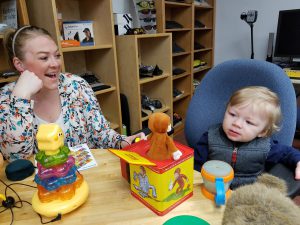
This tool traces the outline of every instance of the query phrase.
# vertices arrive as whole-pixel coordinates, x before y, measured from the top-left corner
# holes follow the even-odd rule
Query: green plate
[[[177,216],[170,219],[163,224],[164,225],[209,225],[209,223],[202,219],[194,216],[186,215],[180,215],[182,216]]]

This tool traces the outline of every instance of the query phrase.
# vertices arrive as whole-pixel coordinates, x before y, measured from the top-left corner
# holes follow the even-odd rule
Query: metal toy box
[[[193,149],[190,148],[177,142],[173,142],[183,154],[180,159],[176,161],[172,159],[163,161],[149,160],[157,165],[156,166],[140,165],[128,163],[121,159],[121,164],[122,176],[130,182],[131,194],[154,212],[160,216],[164,215],[193,195]],[[141,156],[147,159],[146,153],[150,147],[150,143],[147,141],[141,141],[127,147],[126,150],[137,153]]]

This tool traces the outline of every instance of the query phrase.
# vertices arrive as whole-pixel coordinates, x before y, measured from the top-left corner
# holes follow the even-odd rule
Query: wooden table
[[[90,188],[89,196],[86,203],[71,213],[63,215],[62,220],[50,224],[86,225],[96,224],[103,225],[161,225],[170,218],[180,215],[191,215],[199,217],[207,221],[212,225],[216,225],[221,224],[224,206],[217,208],[213,202],[205,198],[201,193],[200,187],[202,180],[200,173],[195,170],[194,181],[194,189],[193,196],[162,217],[158,216],[136,199],[130,193],[129,184],[122,178],[120,170],[119,158],[106,150],[98,149],[100,150],[92,150],[98,164],[97,167],[91,168],[82,172]],[[14,214],[14,224],[35,224],[40,224],[40,219],[31,206],[25,203],[21,209],[13,208]],[[18,193],[22,199],[31,202],[32,195],[37,189],[16,185],[12,186]],[[8,210],[0,214],[0,224],[10,224],[11,218],[11,212]],[[20,182],[36,186],[33,181],[33,177]],[[0,178],[9,184],[4,173],[4,168],[2,168],[0,174]],[[4,193],[4,185],[0,182],[0,193]],[[10,195],[17,199],[13,193],[9,192]],[[48,221],[50,218],[44,218],[44,221]],[[0,207],[0,212],[4,209]]]

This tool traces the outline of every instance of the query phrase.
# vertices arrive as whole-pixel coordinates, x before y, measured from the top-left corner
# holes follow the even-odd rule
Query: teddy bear
[[[150,143],[150,148],[147,154],[148,157],[154,160],[165,160],[173,158],[174,160],[178,160],[182,155],[181,151],[177,148],[173,141],[171,137],[169,137],[167,133],[168,129],[171,125],[170,121],[170,117],[166,114],[161,112],[156,112],[152,114],[151,114],[148,121],[148,127],[151,131],[152,133],[148,136],[147,140],[148,139]]]
[[[286,197],[287,189],[286,183],[282,180],[270,174],[264,174],[259,176],[257,182],[249,185],[246,185],[236,189],[226,203],[222,224],[225,225],[247,225],[251,224],[268,225],[300,225],[300,208],[288,197]]]

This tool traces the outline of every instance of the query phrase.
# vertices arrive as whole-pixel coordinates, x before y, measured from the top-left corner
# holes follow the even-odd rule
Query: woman
[[[0,149],[5,159],[11,161],[20,158],[27,158],[37,151],[35,136],[37,132],[38,125],[44,123],[56,123],[60,125],[65,134],[65,142],[70,146],[87,143],[90,148],[123,148],[132,142],[136,137],[145,138],[143,133],[128,137],[122,136],[109,127],[109,123],[102,114],[100,107],[91,88],[85,80],[75,75],[61,73],[61,63],[60,54],[57,46],[49,33],[44,29],[33,26],[26,26],[19,29],[15,32],[8,32],[5,36],[4,41],[10,62],[21,74],[17,81],[9,84],[0,89]]]

